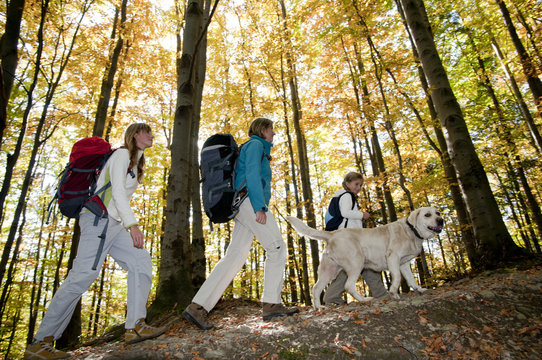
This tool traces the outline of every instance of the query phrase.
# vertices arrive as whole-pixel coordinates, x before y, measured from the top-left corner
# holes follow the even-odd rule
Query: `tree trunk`
[[[286,80],[283,57],[281,55],[281,94],[282,100],[284,121],[288,147],[290,171],[291,171],[291,182],[293,186],[294,198],[296,212],[296,216],[301,219],[303,217],[300,203],[300,199],[296,172],[293,145],[288,117],[288,107],[286,89]],[[312,305],[310,293],[310,289],[308,275],[308,262],[306,244],[305,240],[300,237],[299,242],[303,272],[298,272],[298,277],[301,294],[301,301],[308,306]],[[289,235],[292,230],[288,223]],[[291,216],[291,210],[287,212]]]
[[[534,99],[535,106],[537,107],[539,115],[542,117],[542,83],[538,76],[537,68],[524,47],[517,33],[504,0],[495,0],[501,11],[504,20],[512,41],[515,47],[520,59],[524,74],[526,76],[528,84]]]
[[[462,196],[455,170],[452,165],[445,137],[441,127],[424,71],[420,63],[419,56],[409,28],[400,2],[396,0],[396,3],[401,16],[411,44],[413,55],[417,65],[419,79],[425,94],[427,106],[430,114],[434,132],[437,139],[438,147],[432,140],[425,130],[424,132],[429,143],[439,155],[442,163],[445,177],[448,184],[459,223],[459,229],[470,263],[473,268],[478,268],[478,257],[476,253],[476,243],[470,219],[465,202]],[[418,115],[417,118],[423,130],[425,127],[422,118]]]
[[[48,83],[47,95],[43,101],[43,106],[40,118],[35,126],[34,138],[26,172],[21,187],[19,199],[13,215],[13,219],[0,262],[0,283],[2,282],[12,245],[17,231],[19,219],[26,200],[26,196],[31,185],[32,179],[32,175],[39,149],[45,140],[41,139],[44,126],[47,119],[47,113],[56,89],[60,82],[63,73],[71,54],[79,28],[79,25],[74,33],[69,49],[65,55],[60,61],[58,72],[55,78]],[[38,33],[38,37],[39,45],[37,59],[41,60],[41,50],[43,47],[43,27],[48,9],[49,0],[46,0],[42,7],[41,24]],[[30,91],[24,116],[28,118],[32,104],[32,96]],[[40,70],[40,61],[37,61],[33,84],[35,86]],[[87,9],[86,7],[79,21],[80,24]],[[46,140],[52,133],[45,136]]]
[[[0,192],[0,219],[4,219],[4,208],[5,200],[10,189],[13,172],[21,150],[25,136],[28,120],[34,99],[33,98],[33,94],[38,82],[40,72],[44,42],[44,30],[45,22],[48,10],[49,0],[47,0],[42,3],[40,25],[37,31],[37,46],[34,73],[28,90],[27,91],[27,98],[26,107],[23,113],[21,127],[19,134],[19,137],[16,143],[13,154],[7,154],[6,168],[4,178]],[[11,246],[8,241],[4,248],[8,247],[9,250]],[[0,278],[0,284],[2,279]]]
[[[310,174],[306,143],[303,131],[301,127],[302,111],[298,92],[296,72],[294,60],[291,53],[291,43],[286,18],[286,8],[283,0],[280,0],[281,11],[283,26],[283,39],[286,47],[285,54],[288,73],[288,82],[290,90],[291,102],[293,117],[292,119],[296,135],[299,164],[304,204],[308,225],[316,229],[316,221],[314,213],[313,196],[310,181]],[[310,243],[313,268],[313,275],[316,282],[318,278],[317,273],[319,265],[319,246],[317,241],[311,239]]]
[[[3,285],[2,293],[0,297],[0,328],[4,317],[4,311],[6,307],[7,300],[9,292],[11,292],[11,285],[13,284],[15,268],[18,262],[19,254],[19,250],[23,237],[23,229],[26,222],[26,203],[23,207],[22,215],[22,219],[21,223],[19,227],[18,234],[13,253],[8,269],[7,274],[6,280]]]
[[[200,105],[196,103],[200,98],[198,94],[197,78],[200,67],[196,60],[205,61],[205,56],[197,56],[202,47],[201,41],[206,35],[206,26],[204,29],[204,12],[202,0],[190,0],[187,6],[185,15],[186,21],[183,34],[182,55],[177,62],[178,73],[177,78],[178,90],[171,148],[171,168],[168,181],[168,192],[165,216],[166,220],[163,242],[161,244],[161,253],[162,257],[156,298],[151,307],[152,313],[159,313],[174,306],[177,302],[181,311],[190,302],[194,293],[194,287],[192,281],[192,263],[190,226],[189,219],[192,196],[192,179],[194,172],[192,167],[198,165],[193,163],[193,143],[194,113],[198,111]]]
[[[207,46],[206,37],[204,37],[198,55],[198,70],[196,74],[196,88],[197,86],[195,106],[196,110],[193,115],[194,117],[194,125],[192,129],[191,145],[192,149],[192,169],[193,173],[192,184],[193,193],[192,202],[192,257],[193,264],[192,271],[192,280],[194,288],[197,289],[202,285],[206,278],[205,255],[205,240],[203,235],[200,193],[198,154],[198,140],[199,136],[201,105],[206,69],[206,50]],[[205,9],[205,22],[209,21],[210,0],[206,0]]]
[[[110,99],[115,77],[121,52],[123,48],[125,33],[126,10],[128,0],[122,0],[120,11],[121,15],[119,25],[118,38],[105,70],[102,82],[100,95],[97,108],[93,131],[93,135],[103,137]],[[119,11],[117,7],[114,19],[113,31],[111,36],[112,40],[115,36],[116,31],[118,14]]]
[[[493,48],[499,60],[508,80],[513,92],[517,102],[520,108],[526,123],[530,131],[530,134],[535,144],[535,147],[540,154],[542,154],[542,137],[536,125],[529,109],[523,98],[523,96],[515,79],[505,60],[499,45],[495,38],[491,35],[491,40]]]
[[[292,303],[298,303],[298,296],[296,283],[295,278],[296,260],[296,256],[294,248],[294,238],[292,233],[288,228],[287,232],[288,262],[287,263],[288,270],[287,271],[288,275],[287,279],[287,283],[290,289],[291,299]],[[291,193],[289,180],[284,182],[285,190],[286,213],[291,214],[292,209],[290,199],[290,193]],[[287,179],[289,178],[288,164],[286,162],[284,165],[284,178]]]
[[[454,165],[472,223],[475,236],[480,242],[477,250],[480,262],[484,268],[491,268],[501,265],[502,261],[520,254],[520,249],[513,241],[505,225],[492,192],[484,169],[477,155],[459,105],[451,89],[446,72],[439,57],[421,0],[400,0],[420,58],[422,66],[427,77],[432,93],[432,98],[443,129],[447,132],[447,143],[452,163]]]
[[[14,81],[18,60],[18,54],[17,49],[20,31],[21,23],[25,0],[10,0],[7,4],[5,19],[5,31],[0,40],[0,55],[1,59],[0,74],[0,144],[2,143],[4,130],[5,130],[7,118],[7,107]]]

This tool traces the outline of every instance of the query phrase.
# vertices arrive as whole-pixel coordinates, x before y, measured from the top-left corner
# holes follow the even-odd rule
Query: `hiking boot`
[[[295,307],[286,307],[281,304],[274,304],[262,302],[263,310],[263,321],[267,321],[275,317],[290,316],[296,313],[299,313],[299,309]]]
[[[27,345],[24,355],[24,359],[65,359],[71,356],[68,353],[58,350],[53,347],[53,343],[54,339],[52,335],[48,337],[46,337],[41,341],[36,341],[32,344]]]
[[[191,303],[183,312],[183,316],[189,321],[197,326],[203,330],[208,330],[213,328],[213,324],[209,322],[208,317],[208,312],[201,306],[195,303]]]
[[[127,344],[131,344],[139,342],[145,340],[157,337],[161,335],[166,331],[167,327],[154,327],[147,324],[143,318],[136,323],[135,329],[126,329],[125,336],[125,341]]]

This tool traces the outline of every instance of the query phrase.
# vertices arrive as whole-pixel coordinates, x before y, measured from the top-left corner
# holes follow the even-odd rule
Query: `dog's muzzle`
[[[437,218],[436,221],[437,225],[435,226],[428,226],[428,229],[438,234],[442,231],[444,222],[442,218]]]

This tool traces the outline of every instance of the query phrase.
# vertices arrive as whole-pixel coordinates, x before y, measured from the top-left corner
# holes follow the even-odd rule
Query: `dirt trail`
[[[172,319],[167,333],[156,339],[128,346],[119,341],[83,348],[70,353],[77,359],[332,359],[542,359],[542,265],[526,270],[510,269],[487,273],[453,282],[421,294],[413,293],[402,295],[400,300],[385,300],[331,307],[318,311],[303,307],[298,315],[269,322],[262,322],[260,304],[251,301],[233,300],[221,302],[210,315],[217,328],[210,331],[201,331],[182,319]]]

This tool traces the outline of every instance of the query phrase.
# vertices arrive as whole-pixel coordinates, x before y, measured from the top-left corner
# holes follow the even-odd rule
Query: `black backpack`
[[[329,204],[328,209],[325,216],[325,231],[333,231],[338,229],[344,218],[341,213],[339,203],[341,197],[347,193],[351,195],[352,199],[352,209],[354,209],[356,202],[355,196],[352,192],[346,191],[337,197],[333,197]],[[347,218],[345,225],[347,228],[348,220]]]
[[[232,135],[228,134],[215,134],[207,139],[202,146],[200,157],[200,164],[203,206],[206,213],[212,223],[225,223],[232,219],[237,213],[242,202],[247,197],[247,189],[243,186],[239,190],[235,188],[235,174],[234,169],[240,150]]]

